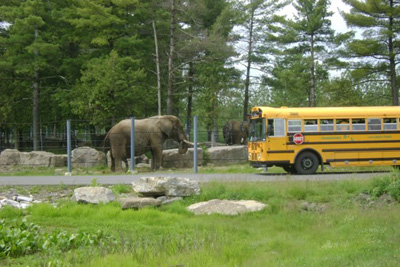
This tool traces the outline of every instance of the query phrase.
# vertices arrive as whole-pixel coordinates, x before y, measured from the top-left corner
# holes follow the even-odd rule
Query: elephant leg
[[[152,150],[152,166],[151,166],[153,170],[157,170],[160,169],[162,160],[162,149],[157,148]]]
[[[112,157],[112,153],[110,153],[111,163],[111,171],[114,172],[115,172],[115,160],[113,156]]]
[[[125,167],[126,171],[125,169],[126,173],[129,169],[128,162],[126,158],[124,159],[123,160],[124,164],[125,162]]]
[[[115,157],[115,170],[116,172],[120,172],[124,171],[122,169],[122,158],[118,157]]]

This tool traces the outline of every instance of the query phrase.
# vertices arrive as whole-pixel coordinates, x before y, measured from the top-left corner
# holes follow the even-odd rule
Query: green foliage
[[[82,205],[71,202],[65,202],[56,206],[42,204],[33,206],[25,211],[29,216],[28,227],[41,226],[33,236],[40,242],[42,237],[47,240],[47,249],[42,249],[31,255],[20,254],[13,257],[8,256],[0,260],[1,266],[24,266],[28,265],[43,266],[173,266],[177,265],[200,266],[264,266],[266,261],[272,266],[294,266],[381,265],[396,266],[398,261],[396,254],[399,248],[400,224],[398,219],[400,212],[398,202],[376,208],[357,202],[357,196],[371,189],[375,181],[351,179],[344,181],[308,181],[250,182],[215,182],[201,184],[202,194],[158,208],[137,210],[121,210],[120,204],[94,205]],[[189,205],[200,201],[215,199],[255,199],[268,205],[263,211],[235,216],[211,215],[194,215],[185,208]],[[20,225],[22,220],[20,214],[10,213],[2,208],[0,212],[0,216],[7,219],[6,225]],[[305,202],[311,202],[318,206],[324,204],[327,208],[322,211],[304,210],[301,204]],[[98,229],[102,229],[103,234],[97,233]],[[390,180],[396,175],[391,173]],[[47,233],[56,227],[57,230]],[[104,231],[110,234],[104,236]]]
[[[112,238],[99,230],[93,233],[80,232],[76,234],[69,234],[64,231],[55,231],[50,234],[43,232],[38,225],[28,222],[25,218],[22,220],[11,220],[13,221],[0,220],[0,258],[11,257],[18,257],[42,251],[55,250],[67,251],[76,248],[87,246],[94,246],[102,244],[104,245],[106,241]]]
[[[349,58],[358,58],[362,60],[352,61],[354,77],[366,82],[378,80],[385,81],[390,90],[393,105],[398,105],[397,64],[396,59],[400,53],[399,39],[398,32],[400,17],[398,10],[400,7],[399,3],[395,1],[382,1],[370,0],[366,1],[348,0],[343,1],[351,6],[350,12],[344,12],[343,15],[347,24],[358,29],[361,33],[362,38],[354,38],[347,43],[347,49],[345,55]]]
[[[400,201],[400,172],[396,169],[391,172],[391,174],[383,178],[378,178],[373,180],[371,188],[369,192],[373,197],[378,198],[383,195],[386,194],[390,195],[394,200],[399,201]]]

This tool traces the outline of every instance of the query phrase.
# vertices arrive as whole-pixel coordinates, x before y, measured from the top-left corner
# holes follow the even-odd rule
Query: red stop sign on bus
[[[293,135],[293,142],[297,145],[299,145],[303,143],[304,141],[304,137],[301,133],[297,133]]]

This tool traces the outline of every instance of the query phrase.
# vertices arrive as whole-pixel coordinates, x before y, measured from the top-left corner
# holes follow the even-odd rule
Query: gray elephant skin
[[[144,119],[135,120],[135,156],[139,156],[149,151],[151,152],[152,157],[151,166],[153,170],[160,169],[162,158],[163,145],[166,139],[172,139],[179,143],[179,148],[178,150],[180,154],[185,154],[188,149],[188,145],[192,143],[187,141],[180,121],[177,117],[170,115],[166,115],[164,116],[157,116]],[[110,145],[111,165],[111,171],[122,172],[122,161],[124,161],[128,167],[127,158],[130,158],[131,119],[125,119],[116,124],[110,129],[105,138],[106,145],[108,141]]]
[[[231,120],[224,125],[223,130],[223,134],[226,144],[231,145],[235,145],[244,144],[248,136],[249,128],[249,123],[245,121]]]

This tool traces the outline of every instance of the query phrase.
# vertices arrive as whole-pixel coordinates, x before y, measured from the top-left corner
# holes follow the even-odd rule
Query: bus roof
[[[261,113],[263,117],[272,118],[343,118],[384,117],[400,117],[400,106],[375,106],[353,107],[285,107],[275,108],[271,107],[261,106],[256,106],[258,107],[253,107],[251,111],[252,117],[257,117],[253,115],[255,111]]]

